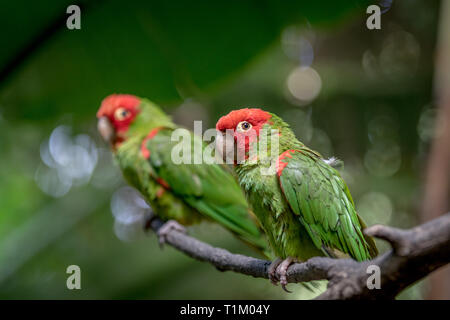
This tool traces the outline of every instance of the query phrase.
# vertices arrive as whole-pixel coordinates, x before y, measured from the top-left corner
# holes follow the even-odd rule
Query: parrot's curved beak
[[[217,131],[215,139],[215,146],[216,156],[221,157],[225,163],[229,164],[233,164],[234,163],[236,159],[236,155],[235,144],[234,139],[232,135],[223,133],[224,132]]]
[[[103,116],[104,117],[99,118],[97,126],[98,130],[105,141],[111,144],[113,144],[116,138],[116,133],[114,128],[110,121],[107,117]]]

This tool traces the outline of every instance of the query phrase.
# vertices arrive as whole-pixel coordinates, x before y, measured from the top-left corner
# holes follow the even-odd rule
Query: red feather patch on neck
[[[268,121],[271,117],[269,113],[258,108],[243,108],[245,109],[236,110],[232,111],[228,114],[220,118],[216,125],[216,129],[220,131],[224,131],[228,129],[235,129],[239,122],[243,121],[247,121],[255,127],[260,127]]]
[[[150,155],[150,150],[147,149],[147,141],[154,138],[159,132],[162,128],[163,127],[159,127],[152,129],[148,135],[144,138],[141,144],[141,153],[145,159],[149,159]]]
[[[284,152],[279,156],[277,165],[278,167],[277,172],[278,176],[281,176],[282,172],[286,166],[287,166],[288,162],[286,158],[292,158],[292,154],[296,153],[294,152],[300,152],[300,151],[295,149],[291,149]]]

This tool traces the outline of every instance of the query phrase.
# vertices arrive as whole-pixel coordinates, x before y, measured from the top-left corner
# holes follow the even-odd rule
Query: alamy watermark
[[[66,273],[71,275],[66,279],[66,285],[69,290],[73,290],[75,289],[80,290],[81,288],[81,270],[79,266],[77,265],[71,265],[67,267],[66,272]]]
[[[81,29],[81,10],[79,6],[77,5],[69,5],[66,10],[66,14],[70,14],[66,21],[66,25],[69,30],[73,30],[75,29],[77,30]]]
[[[170,141],[177,142],[171,151],[171,158],[174,164],[251,164],[261,163],[261,174],[266,175],[272,175],[276,173],[278,169],[278,160],[280,147],[279,142],[280,132],[276,129],[268,129],[264,128],[257,130],[251,128],[245,131],[241,131],[228,129],[224,132],[219,132],[213,128],[202,131],[202,121],[194,121],[194,135],[186,129],[180,128],[173,130]],[[205,142],[209,143],[206,147],[202,147]]]
[[[366,285],[369,290],[377,289],[381,289],[381,271],[379,266],[377,265],[369,265],[366,270],[366,273],[371,275],[367,278]]]
[[[377,5],[371,5],[367,7],[366,12],[366,13],[371,15],[366,19],[366,25],[369,30],[372,30],[377,29],[377,30],[381,29],[381,8]]]

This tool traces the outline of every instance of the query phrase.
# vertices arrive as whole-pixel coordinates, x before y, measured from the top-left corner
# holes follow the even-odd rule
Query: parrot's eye
[[[236,130],[239,131],[244,131],[244,132],[249,130],[253,127],[252,126],[249,122],[245,121],[241,121],[237,126]]]
[[[125,119],[130,115],[130,111],[124,108],[119,108],[115,111],[114,115],[115,119],[119,121],[121,121]]]

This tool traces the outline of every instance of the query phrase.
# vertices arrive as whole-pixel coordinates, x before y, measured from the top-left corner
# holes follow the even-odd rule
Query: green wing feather
[[[174,164],[171,155],[173,148],[179,143],[184,142],[171,141],[172,130],[162,130],[145,144],[150,153],[149,162],[158,178],[163,179],[170,187],[171,192],[204,215],[230,230],[244,240],[265,252],[267,251],[267,243],[256,219],[252,217],[246,200],[243,193],[233,175],[222,166],[217,164]],[[195,152],[203,152],[205,147],[201,140],[197,142],[200,148],[195,149],[193,139],[201,139],[193,134],[189,133],[193,140],[184,143],[191,143],[191,153],[193,157]]]
[[[305,148],[293,153],[291,158],[287,157],[281,161],[288,163],[283,170],[279,179],[282,190],[293,212],[298,215],[301,222],[305,227],[316,247],[320,249],[328,256],[336,256],[333,252],[337,250],[350,256],[359,261],[369,259],[377,254],[376,246],[371,238],[365,237],[362,233],[363,224],[355,209],[350,193],[345,183],[336,170]]]

